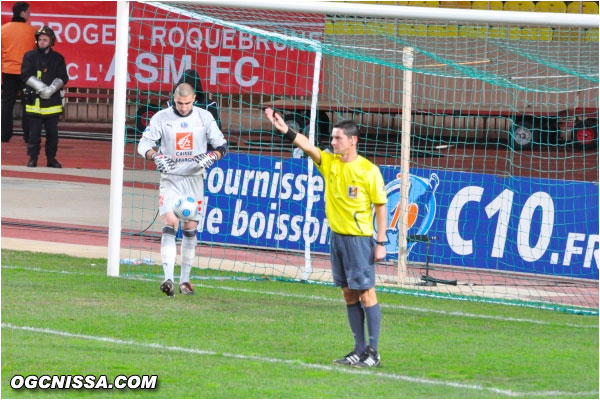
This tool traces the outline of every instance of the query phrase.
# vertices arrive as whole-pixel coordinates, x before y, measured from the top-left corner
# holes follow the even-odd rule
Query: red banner
[[[128,87],[143,90],[171,90],[186,69],[196,69],[202,79],[203,88],[212,93],[264,93],[276,95],[300,96],[311,92],[314,63],[314,53],[299,50],[286,44],[270,41],[254,34],[219,25],[209,20],[203,20],[154,8],[146,4],[131,2],[130,13],[128,68]],[[30,2],[31,24],[36,27],[47,25],[53,29],[57,38],[55,49],[65,57],[71,87],[112,88],[114,76],[114,58],[116,34],[116,2],[35,2]],[[313,17],[311,35],[321,38],[324,30],[323,17]],[[11,20],[13,2],[2,2],[2,24]],[[276,19],[276,14],[270,13],[270,20]]]

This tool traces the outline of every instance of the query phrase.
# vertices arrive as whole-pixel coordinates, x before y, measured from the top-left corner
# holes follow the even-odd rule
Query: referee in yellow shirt
[[[325,193],[326,215],[332,231],[330,241],[332,271],[335,284],[341,287],[346,304],[349,323],[355,342],[355,348],[344,357],[333,361],[337,364],[358,367],[374,367],[380,365],[380,356],[378,352],[378,344],[381,319],[381,311],[376,296],[374,262],[385,258],[386,225],[387,221],[386,208],[387,198],[383,178],[378,167],[357,153],[359,130],[355,122],[350,120],[340,121],[333,126],[331,137],[331,148],[333,153],[325,152],[311,144],[307,137],[289,128],[281,116],[270,108],[264,112],[275,128],[283,134],[285,138],[304,151],[313,161],[325,180]],[[377,241],[373,240],[373,227],[372,206],[374,206],[377,226]],[[370,342],[367,346],[364,323],[366,318]]]

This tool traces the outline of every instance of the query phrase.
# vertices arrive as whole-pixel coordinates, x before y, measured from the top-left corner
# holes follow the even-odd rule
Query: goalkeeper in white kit
[[[216,161],[222,158],[227,152],[227,142],[210,112],[193,105],[195,98],[194,88],[185,82],[175,88],[173,106],[160,111],[153,116],[145,130],[137,148],[139,154],[147,159],[155,162],[157,170],[161,173],[159,195],[159,212],[163,223],[161,245],[161,257],[165,277],[159,288],[168,296],[175,295],[174,280],[174,269],[177,253],[175,236],[179,221],[173,210],[174,203],[180,198],[191,196],[198,201],[199,208],[204,206],[204,185],[205,171]],[[196,232],[200,213],[191,219],[182,221],[183,236],[181,246],[181,271],[179,287],[180,293],[188,295],[194,294],[194,290],[189,280],[192,264],[194,260],[197,241]],[[216,150],[207,152],[208,143]]]

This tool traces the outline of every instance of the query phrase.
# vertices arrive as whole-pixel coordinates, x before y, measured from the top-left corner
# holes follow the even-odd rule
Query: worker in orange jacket
[[[25,53],[35,48],[35,34],[36,30],[28,21],[30,17],[30,8],[28,3],[24,2],[16,2],[13,7],[13,16],[12,20],[1,27],[1,51],[2,81],[1,142],[8,142],[13,135],[13,111],[16,100],[23,87],[21,76],[21,67],[23,58]],[[20,101],[23,106],[23,138],[27,143],[29,134],[28,123],[25,113],[25,109],[23,100]]]

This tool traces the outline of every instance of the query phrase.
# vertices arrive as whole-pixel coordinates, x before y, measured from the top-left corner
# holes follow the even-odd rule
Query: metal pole
[[[315,63],[313,77],[312,97],[311,106],[311,114],[309,127],[309,140],[313,145],[315,142],[315,134],[317,109],[319,90],[322,55],[320,48],[317,48],[315,54]],[[307,158],[308,166],[308,177],[307,206],[305,216],[305,227],[308,226],[307,222],[311,216],[314,199],[314,191],[313,176],[314,164],[311,158]],[[305,238],[305,266],[302,278],[303,280],[307,280],[312,272],[312,268],[310,244],[306,239],[308,235]]]

